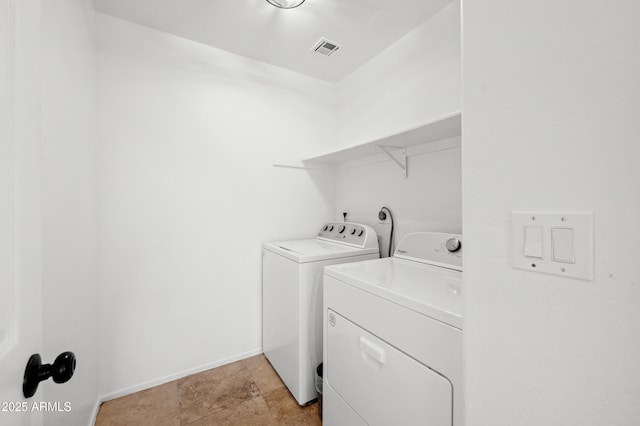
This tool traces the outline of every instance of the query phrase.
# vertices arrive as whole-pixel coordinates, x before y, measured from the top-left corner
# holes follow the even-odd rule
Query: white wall
[[[379,224],[377,215],[382,206],[388,207],[392,212],[394,219],[394,240],[396,245],[408,232],[429,231],[460,233],[462,217],[461,174],[461,157],[460,136],[408,149],[408,176],[405,180],[401,175],[401,169],[384,155],[343,164],[336,170],[336,218],[341,220],[343,211],[348,210],[349,214],[348,220],[373,226],[378,234],[383,256],[388,254],[390,224]]]
[[[300,170],[272,167],[272,158],[302,158],[335,139],[333,127],[325,123],[335,122],[333,87],[327,83],[103,15],[98,15],[99,39],[99,85],[101,140],[99,151],[100,316],[101,394],[109,397],[164,381],[185,373],[260,352],[261,343],[261,241],[309,237],[334,213],[332,183]]]
[[[457,0],[423,23],[342,81],[337,86],[339,102],[339,141],[347,146],[380,138],[418,126],[461,108],[460,54],[460,4]],[[381,238],[382,250],[386,254],[388,247],[389,225],[378,225],[377,213],[382,206],[388,206],[394,214],[396,243],[407,233],[421,231],[460,232],[462,224],[461,167],[460,137],[408,149],[408,179],[401,178],[399,167],[383,154],[359,161],[351,161],[339,166],[336,175],[336,218],[341,219],[343,210],[349,209],[349,220],[373,225]]]
[[[640,329],[640,289],[637,242],[640,238],[639,158],[640,106],[640,2],[623,0],[610,4],[579,1],[555,2],[517,2],[502,0],[467,1],[464,6],[463,67],[464,100],[463,105],[463,227],[466,241],[465,264],[466,308],[465,331],[466,387],[466,425],[640,425],[640,341],[637,336]],[[510,267],[510,211],[518,209],[595,212],[595,279],[589,282],[515,270]]]
[[[44,420],[46,425],[87,425],[93,416],[98,396],[98,316],[97,303],[98,287],[96,255],[97,251],[96,174],[95,152],[98,139],[95,34],[95,14],[91,0],[65,0],[52,2],[42,2],[42,136],[41,140],[43,240],[43,348],[41,352],[44,362],[52,362],[57,355],[65,351],[73,351],[77,358],[77,370],[73,378],[66,384],[58,385],[51,380],[41,385],[45,401],[71,402],[71,412],[49,413]]]
[[[460,1],[455,1],[430,18],[337,84],[339,103],[338,115],[339,119],[338,138],[342,144],[347,146],[380,138],[407,130],[459,110],[461,106]]]

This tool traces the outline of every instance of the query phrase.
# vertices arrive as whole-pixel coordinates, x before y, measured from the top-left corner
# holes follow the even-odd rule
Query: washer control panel
[[[370,233],[370,228],[364,225],[346,222],[339,222],[335,223],[328,223],[321,228],[317,234],[317,238],[343,243],[359,247],[365,247]]]

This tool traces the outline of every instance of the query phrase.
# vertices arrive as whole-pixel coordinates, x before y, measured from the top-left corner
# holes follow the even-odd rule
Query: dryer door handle
[[[366,362],[365,356],[376,361],[380,366],[386,362],[386,353],[383,348],[380,347],[368,339],[364,337],[360,337],[359,344],[362,356]]]

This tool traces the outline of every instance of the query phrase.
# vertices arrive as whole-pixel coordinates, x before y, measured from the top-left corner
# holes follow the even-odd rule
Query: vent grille
[[[323,38],[318,41],[312,48],[311,51],[315,51],[315,52],[326,56],[330,56],[342,47],[338,44]]]

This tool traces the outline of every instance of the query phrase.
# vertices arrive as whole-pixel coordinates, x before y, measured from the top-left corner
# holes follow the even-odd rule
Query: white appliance
[[[322,288],[323,268],[327,265],[379,258],[379,250],[376,232],[368,226],[354,223],[327,223],[319,232],[315,238],[298,240],[263,243],[263,269],[262,273],[263,297],[262,313],[263,317],[263,352],[299,404],[303,405],[317,398],[314,373],[316,365],[322,361]]]
[[[408,235],[398,244],[394,257],[326,267],[324,278],[324,341],[323,422],[324,426],[341,425],[401,425],[462,426],[462,337],[463,315],[461,235],[423,232]]]

